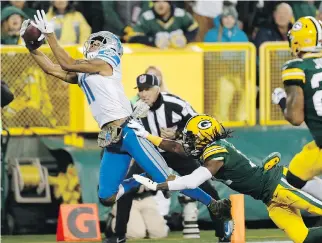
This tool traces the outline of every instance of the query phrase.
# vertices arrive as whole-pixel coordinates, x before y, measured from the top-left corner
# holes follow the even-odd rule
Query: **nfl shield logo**
[[[146,81],[146,75],[143,75],[139,77],[139,82],[141,83],[145,83]]]

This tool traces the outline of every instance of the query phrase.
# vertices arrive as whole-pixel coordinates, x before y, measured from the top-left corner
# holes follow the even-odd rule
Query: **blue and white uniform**
[[[132,179],[123,181],[130,165],[131,158],[134,158],[141,168],[151,175],[154,181],[159,182],[164,182],[170,173],[168,166],[163,158],[152,144],[147,140],[137,136],[132,129],[125,126],[122,130],[122,139],[120,143],[120,148],[116,151],[104,150],[104,154],[101,163],[99,181],[99,190],[98,194],[100,199],[108,199],[115,195],[119,197],[130,189],[139,185],[132,177]],[[132,112],[131,105],[125,94],[123,86],[121,82],[122,78],[120,60],[120,55],[113,49],[104,49],[104,48],[95,53],[95,58],[101,59],[108,63],[113,69],[113,76],[103,76],[98,74],[78,73],[78,82],[86,96],[88,102],[93,116],[101,128],[107,123],[124,118],[129,117]],[[186,190],[182,192],[186,195],[202,202],[207,205],[211,202],[211,197],[199,188],[192,190]]]

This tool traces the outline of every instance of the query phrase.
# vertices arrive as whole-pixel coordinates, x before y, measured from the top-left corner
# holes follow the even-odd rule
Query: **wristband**
[[[153,144],[158,147],[161,143],[163,139],[161,137],[155,136],[151,134],[148,134],[146,138],[148,140]]]

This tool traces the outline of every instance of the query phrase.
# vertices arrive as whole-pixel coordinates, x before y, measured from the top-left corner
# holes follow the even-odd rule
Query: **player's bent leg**
[[[132,129],[125,127],[123,130],[123,142],[122,149],[130,154],[140,166],[140,167],[150,175],[154,181],[159,182],[157,183],[165,182],[170,174],[169,168],[166,163],[162,156],[149,141],[140,137],[137,137]],[[207,206],[211,203],[212,198],[206,193],[199,188],[189,190],[183,190],[182,193],[201,202]]]
[[[131,157],[127,154],[122,154],[109,152],[105,149],[102,159],[100,167],[99,181],[98,194],[100,201],[104,206],[109,206],[114,203],[117,198],[119,193],[125,193],[121,191],[125,189],[121,184],[126,175],[131,159]]]
[[[317,243],[322,242],[322,227],[316,227],[318,228],[313,228],[309,229],[309,232],[304,242],[302,243]]]
[[[127,127],[123,127],[123,139],[122,150],[128,152],[135,160],[140,167],[151,176],[153,180],[159,183],[164,182],[170,173],[169,168],[161,155],[150,142],[145,139],[136,136],[133,130]]]
[[[322,149],[318,147],[314,141],[312,141],[304,146],[301,152],[295,155],[295,156],[290,163],[289,167],[289,171],[295,176],[299,178],[301,180],[305,182],[312,179],[315,176],[322,174]],[[299,185],[297,185],[295,183],[294,187]],[[291,184],[291,180],[289,183]]]
[[[289,184],[288,183],[285,178],[281,177],[281,181],[276,190],[277,192],[278,190],[277,198],[279,202],[283,204],[290,205],[295,208],[309,212],[309,213],[322,216],[322,201],[319,200],[307,193],[293,187]]]
[[[309,231],[307,227],[305,225],[301,216],[300,211],[301,210],[297,209],[283,205],[277,202],[272,201],[268,207],[267,209],[269,213],[269,215],[272,220],[279,228],[285,232],[290,239],[296,243],[303,243],[307,236]]]

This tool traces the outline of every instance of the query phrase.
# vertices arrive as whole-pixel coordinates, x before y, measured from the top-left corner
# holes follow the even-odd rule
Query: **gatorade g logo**
[[[90,238],[94,238],[97,236],[96,230],[97,232],[96,225],[96,221],[94,217],[94,212],[93,208],[86,207],[82,207],[80,208],[74,208],[69,214],[67,218],[68,227],[71,233],[78,238],[84,239]]]
[[[60,211],[58,220],[57,231],[56,237],[57,241],[78,241],[79,239],[94,240],[99,240],[101,239],[98,214],[98,209],[96,204],[64,204],[60,206]]]
[[[198,126],[199,129],[204,130],[209,128],[213,125],[212,124],[210,120],[203,120],[199,122],[197,126]]]

